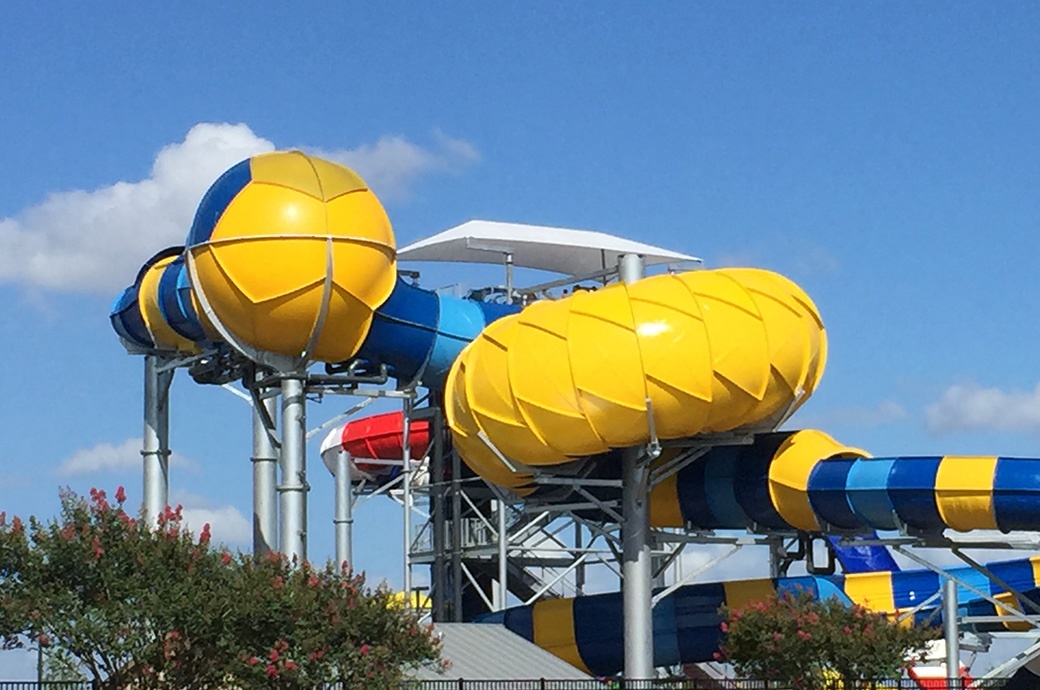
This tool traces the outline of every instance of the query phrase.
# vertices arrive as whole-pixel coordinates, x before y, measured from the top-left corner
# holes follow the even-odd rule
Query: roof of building
[[[397,258],[402,261],[423,261],[503,264],[505,254],[510,254],[515,266],[555,272],[570,276],[581,276],[616,267],[620,256],[626,254],[639,254],[647,265],[701,261],[695,257],[600,232],[482,220],[471,220],[398,250]]]
[[[431,668],[421,668],[415,674],[416,678],[422,680],[459,680],[544,679],[563,680],[586,679],[590,676],[499,624],[473,623],[436,623],[435,633],[440,635],[443,643],[442,658],[450,662],[449,667],[441,672]]]

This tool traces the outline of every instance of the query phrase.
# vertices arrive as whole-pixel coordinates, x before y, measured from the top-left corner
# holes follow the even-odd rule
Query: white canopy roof
[[[403,261],[427,261],[502,264],[505,254],[511,254],[514,266],[545,270],[572,276],[588,275],[617,265],[619,256],[626,254],[640,254],[646,265],[701,261],[695,257],[599,232],[481,220],[472,220],[398,250],[397,259]]]

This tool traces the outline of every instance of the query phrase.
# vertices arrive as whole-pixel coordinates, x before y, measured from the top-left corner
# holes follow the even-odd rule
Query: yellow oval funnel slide
[[[826,362],[826,335],[816,307],[800,288],[779,274],[757,269],[721,269],[650,277],[631,284],[616,284],[594,292],[579,292],[558,301],[536,302],[519,314],[494,321],[463,352],[450,371],[446,387],[447,419],[457,446],[473,469],[490,480],[509,487],[529,482],[531,466],[559,465],[580,457],[650,442],[653,433],[665,440],[758,424],[801,404],[816,387]]]

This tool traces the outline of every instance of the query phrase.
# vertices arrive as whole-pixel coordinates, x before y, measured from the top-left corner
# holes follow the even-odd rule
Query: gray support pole
[[[168,427],[169,413],[168,404],[170,383],[173,375],[169,372],[159,373],[160,358],[148,354],[145,358],[144,396],[144,423],[142,449],[143,465],[143,504],[146,517],[153,526],[157,525],[159,516],[169,503],[169,468]]]
[[[585,562],[581,561],[576,568],[575,575],[575,592],[576,596],[583,596],[586,582],[586,569]],[[581,523],[576,521],[574,525],[575,534],[574,538],[576,554],[580,553],[583,546],[583,531]]]
[[[449,620],[447,616],[448,604],[446,571],[449,563],[447,550],[446,525],[445,476],[446,478],[443,437],[444,433],[443,420],[440,409],[435,406],[433,416],[430,422],[433,435],[433,444],[430,464],[431,470],[431,489],[433,508],[433,526],[434,569],[432,578],[433,616],[434,622],[445,622]]]
[[[402,434],[402,465],[403,479],[402,483],[404,508],[403,521],[403,584],[406,606],[410,607],[412,603],[412,562],[411,549],[412,539],[411,535],[412,529],[411,515],[412,505],[412,497],[411,486],[412,474],[410,444],[410,428],[412,401],[410,397],[406,397],[403,401]]]
[[[649,522],[649,506],[646,476],[649,470],[641,449],[625,449],[622,457],[623,507],[622,545],[623,549],[622,575],[624,635],[624,678],[637,680],[654,678],[652,612],[652,576]]]
[[[496,500],[497,505],[498,553],[498,585],[496,595],[496,610],[503,610],[507,607],[508,595],[508,552],[509,540],[507,520],[507,503],[503,500]]]
[[[514,258],[512,253],[505,253],[505,279],[506,301],[507,304],[513,304],[513,276]]]
[[[462,548],[462,492],[461,473],[462,461],[457,449],[453,449],[452,456],[452,512],[451,541],[452,558],[451,562],[452,584],[452,621],[457,622],[463,622],[463,589]]]
[[[278,454],[271,436],[274,430],[266,427],[264,416],[258,408],[253,410],[253,454],[251,459],[253,466],[253,555],[262,555],[278,549],[278,520],[277,487]],[[258,391],[257,399],[266,411],[267,416],[273,423],[277,416],[277,395],[273,395],[273,391]]]
[[[305,561],[307,557],[307,493],[305,448],[306,440],[306,405],[304,381],[299,378],[284,378],[281,384],[282,398],[282,443],[281,454],[282,476],[278,491],[280,496],[281,540],[281,550],[290,560]]]
[[[649,461],[642,448],[625,449],[622,457],[623,505],[622,546],[622,575],[624,635],[624,674],[627,679],[641,680],[654,678],[652,611],[652,565],[650,543],[649,498]],[[626,283],[632,283],[644,277],[643,257],[627,253],[619,258],[619,278]]]
[[[353,492],[351,472],[351,464],[352,458],[348,452],[341,450],[337,455],[335,478],[335,517],[334,522],[335,528],[336,560],[337,566],[341,567],[345,564],[353,568],[352,547],[353,503]]]
[[[960,634],[959,625],[957,599],[957,583],[950,578],[946,578],[943,583],[943,613],[944,633],[946,645],[946,662],[948,685],[951,689],[960,688],[960,655],[959,638]]]

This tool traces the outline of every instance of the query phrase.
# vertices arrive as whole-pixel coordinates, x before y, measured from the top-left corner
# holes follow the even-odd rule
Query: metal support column
[[[498,580],[494,600],[496,610],[503,610],[508,606],[508,553],[509,539],[507,519],[507,503],[500,499],[495,501],[497,509],[497,522]]]
[[[309,489],[306,478],[306,402],[304,381],[300,378],[284,378],[281,383],[282,399],[282,414],[281,483],[278,488],[280,499],[281,536],[280,549],[290,560],[305,561],[307,557],[307,493]]]
[[[341,450],[337,455],[335,477],[335,513],[334,522],[335,528],[336,562],[338,567],[353,567],[352,548],[353,505],[354,499],[351,472],[351,464],[352,458],[348,452]]]
[[[412,606],[412,562],[411,558],[412,530],[411,514],[413,501],[411,489],[412,471],[410,440],[410,429],[412,402],[410,396],[403,399],[402,440],[402,482],[404,510],[403,519],[403,589],[405,596],[406,606]]]
[[[275,429],[267,426],[268,421],[274,424],[277,414],[277,395],[272,391],[259,391],[256,400],[264,409],[253,409],[253,453],[251,458],[253,466],[253,555],[262,555],[278,549],[278,514],[277,485],[278,453],[272,438]]]
[[[462,461],[457,449],[453,449],[452,456],[452,492],[451,548],[452,558],[451,562],[452,584],[452,622],[463,622],[463,575],[462,552],[462,492],[461,473]]]
[[[958,614],[957,585],[953,579],[945,578],[943,584],[943,619],[946,648],[946,663],[948,686],[951,690],[960,688],[960,635]]]
[[[439,408],[434,408],[434,413],[430,422],[433,434],[433,442],[430,466],[430,479],[432,508],[434,561],[432,579],[432,610],[434,622],[445,622],[449,620],[448,616],[449,604],[447,593],[448,580],[446,571],[448,566],[447,549],[445,483],[447,474],[444,453],[444,432],[443,419]]]
[[[652,611],[652,569],[650,539],[649,500],[649,459],[642,448],[625,449],[622,457],[623,507],[622,544],[622,580],[624,635],[624,676],[628,679],[640,680],[654,678]],[[634,254],[626,254],[619,258],[619,278],[626,283],[633,283],[644,276],[643,258]]]
[[[169,389],[172,378],[172,371],[159,372],[160,358],[148,354],[145,359],[144,394],[144,424],[142,448],[143,464],[143,502],[145,515],[152,525],[157,525],[159,517],[169,503],[169,441],[168,437],[169,423]]]

